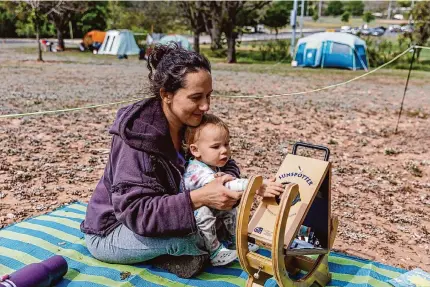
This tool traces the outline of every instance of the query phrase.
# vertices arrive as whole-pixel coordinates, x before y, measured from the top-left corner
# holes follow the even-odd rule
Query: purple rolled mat
[[[56,255],[39,263],[30,264],[16,271],[8,276],[4,277],[4,281],[0,282],[0,287],[49,287],[59,282],[67,272],[68,266],[67,262],[62,256]]]

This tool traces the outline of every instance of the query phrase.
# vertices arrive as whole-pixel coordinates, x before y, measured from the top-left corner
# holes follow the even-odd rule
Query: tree
[[[263,24],[271,28],[275,29],[276,35],[276,37],[278,33],[278,29],[283,27],[287,25],[289,23],[289,19],[290,11],[292,8],[292,2],[274,2],[269,8],[266,12],[265,16],[262,20],[262,24]]]
[[[222,49],[222,43],[221,39],[222,31],[224,23],[225,11],[224,6],[222,2],[214,1],[206,1],[202,3],[202,14],[206,32],[208,33],[211,39],[211,50],[217,50]]]
[[[367,23],[371,23],[370,22],[375,20],[375,16],[369,11],[368,11],[364,13],[363,17],[363,21]]]
[[[410,7],[411,7],[412,3],[413,2],[406,0],[402,0],[404,1],[397,1],[398,6],[407,8]]]
[[[41,10],[48,11],[46,15],[47,15],[49,21],[54,24],[56,29],[57,35],[57,51],[61,51],[65,50],[64,36],[67,32],[69,27],[69,21],[73,18],[75,14],[82,14],[87,10],[88,6],[88,2],[74,1],[57,0],[55,1],[44,1],[40,2],[40,6]],[[30,0],[34,2],[37,0]]]
[[[430,1],[419,1],[414,7],[411,12],[412,17],[414,21],[414,30],[410,36],[413,42],[417,45],[426,46],[429,41],[430,37]],[[417,60],[419,60],[421,49],[417,49]]]
[[[364,11],[364,5],[363,1],[349,1],[345,3],[344,9],[345,11],[349,11],[353,16],[362,16]]]
[[[337,16],[341,15],[344,11],[343,4],[341,1],[330,1],[329,3],[326,11],[327,15]]]
[[[45,16],[52,11],[47,12],[43,11],[43,6],[41,5],[41,1],[37,0],[28,0],[25,2],[19,3],[15,8],[18,15],[26,14],[26,16],[30,19],[33,24],[35,29],[36,39],[38,47],[38,56],[37,61],[43,61],[41,44],[40,39],[40,27],[44,14]]]
[[[350,18],[350,13],[347,11],[345,11],[341,16],[341,21],[345,23],[348,23]]]
[[[187,22],[193,32],[194,38],[194,51],[199,53],[200,49],[199,48],[199,44],[200,34],[205,31],[205,27],[203,17],[203,13],[202,6],[200,1],[180,1],[179,4],[179,8]]]
[[[83,14],[75,14],[72,21],[76,24],[77,31],[80,31],[76,34],[81,37],[91,30],[95,29],[96,30],[102,30],[100,31],[106,30],[107,26],[107,20],[109,16],[109,11],[108,2],[104,1],[89,1],[87,8]]]
[[[227,41],[227,61],[230,63],[236,63],[236,53],[235,49],[236,45],[236,40],[241,32],[241,28],[245,23],[249,23],[251,13],[256,10],[258,10],[271,3],[266,1],[202,1],[202,8],[206,31],[208,32],[211,37],[211,49],[214,50],[221,49],[222,47],[221,35],[224,34]]]

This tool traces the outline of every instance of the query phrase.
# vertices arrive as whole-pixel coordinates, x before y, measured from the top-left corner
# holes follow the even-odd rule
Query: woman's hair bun
[[[151,52],[149,56],[148,57],[148,65],[150,65],[152,69],[156,70],[158,65],[164,56],[175,50],[179,49],[179,47],[176,43],[172,42],[167,45],[165,45],[157,44]]]

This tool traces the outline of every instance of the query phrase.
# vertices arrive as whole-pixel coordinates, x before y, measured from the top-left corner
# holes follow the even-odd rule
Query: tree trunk
[[[236,33],[232,33],[228,35],[226,35],[227,39],[228,50],[227,53],[227,62],[230,63],[236,63],[236,52],[235,48],[236,40]]]
[[[62,27],[57,27],[57,39],[58,43],[57,47],[57,51],[63,51],[65,50],[65,46],[63,34]]]
[[[390,20],[391,18],[392,4],[392,0],[390,0],[389,3],[389,4],[387,12],[387,19]]]
[[[200,33],[199,32],[195,30],[194,33],[194,40],[193,47],[195,52],[200,53],[199,44]]]
[[[211,46],[212,51],[213,50],[217,50],[222,49],[221,37],[222,33],[219,26],[214,24],[210,30]]]
[[[222,49],[221,37],[222,33],[222,6],[222,2],[217,2],[202,2],[207,5],[206,9],[209,10],[205,13],[203,13],[203,20],[205,28],[209,35],[211,39],[211,50],[215,50]]]
[[[36,39],[38,46],[38,56],[37,61],[39,61],[43,62],[42,53],[42,49],[40,41],[40,27],[39,15],[37,11],[36,10],[35,21],[36,35]]]

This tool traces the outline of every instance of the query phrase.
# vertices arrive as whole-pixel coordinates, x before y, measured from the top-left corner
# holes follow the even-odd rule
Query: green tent
[[[168,35],[161,38],[158,43],[164,45],[166,45],[172,42],[173,42],[177,43],[179,47],[183,48],[190,51],[193,50],[192,46],[189,42],[188,39],[183,36],[177,35]]]

